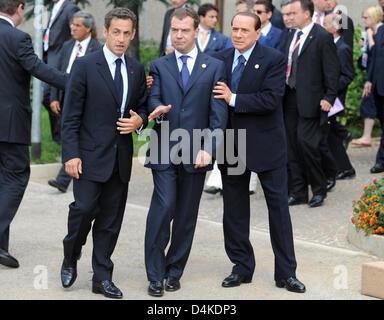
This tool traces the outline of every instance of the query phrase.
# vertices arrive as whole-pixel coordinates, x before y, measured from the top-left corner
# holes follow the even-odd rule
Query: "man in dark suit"
[[[218,94],[215,98],[224,100],[228,104],[229,114],[228,129],[234,130],[235,138],[235,148],[240,159],[246,167],[242,174],[232,174],[228,163],[219,166],[222,175],[223,189],[224,215],[223,220],[225,247],[228,257],[234,265],[232,272],[222,283],[222,287],[232,287],[251,282],[255,267],[255,262],[252,245],[249,239],[250,201],[248,189],[251,172],[256,172],[263,188],[268,208],[272,246],[275,256],[275,277],[276,286],[295,292],[301,293],[305,292],[305,287],[296,277],[296,263],[291,222],[288,205],[287,176],[286,165],[287,161],[286,140],[283,118],[282,101],[284,93],[284,76],[285,64],[284,57],[279,51],[262,45],[257,42],[261,32],[260,28],[261,24],[259,17],[251,12],[236,13],[232,21],[232,39],[235,49],[228,49],[215,55],[225,63],[229,86],[222,82],[218,83],[213,92]],[[239,141],[240,131],[246,129],[244,141]],[[244,155],[240,144],[247,147]]]
[[[175,9],[179,8],[186,7],[186,4],[187,0],[171,0],[172,6],[173,8],[169,9],[166,13],[164,17],[163,28],[160,45],[159,50],[159,57],[163,56],[164,55],[172,53],[174,50],[170,38],[170,19],[175,10]]]
[[[322,27],[312,22],[314,8],[311,0],[294,0],[284,6],[290,6],[289,11],[293,18],[293,26],[297,31],[289,33],[283,50],[287,58],[286,89],[284,100],[284,114],[288,145],[289,193],[289,206],[307,202],[310,208],[322,205],[327,194],[327,179],[322,166],[322,147],[324,126],[327,122],[328,113],[336,99],[339,76],[339,64],[336,49],[332,35]],[[308,202],[308,186],[311,186],[313,198]]]
[[[197,219],[199,204],[203,189],[206,172],[212,169],[212,156],[215,156],[219,138],[213,140],[209,135],[216,129],[224,130],[227,122],[227,107],[224,101],[214,99],[212,91],[216,82],[225,80],[224,66],[222,62],[198,51],[195,43],[198,33],[199,18],[196,12],[189,8],[180,8],[175,10],[171,20],[171,41],[175,49],[174,53],[151,62],[150,73],[154,79],[150,94],[149,104],[150,120],[161,115],[166,120],[155,124],[147,155],[146,167],[151,168],[154,182],[154,190],[147,218],[145,240],[145,259],[147,275],[149,281],[148,294],[152,296],[163,296],[165,278],[165,291],[177,291],[180,287],[180,282],[191,248]],[[207,135],[195,137],[196,130],[203,130]],[[165,250],[170,239],[171,232],[170,227],[172,221],[172,238],[166,255]],[[180,134],[179,138],[174,139],[175,133]]]
[[[52,0],[52,8],[46,30],[44,31],[43,42],[44,61],[49,65],[57,68],[60,53],[63,43],[71,38],[70,23],[72,17],[74,13],[80,10],[76,5],[69,0]],[[49,114],[52,138],[55,142],[60,143],[61,141],[61,137],[60,118],[50,109],[50,86],[46,85],[44,87],[43,103]]]
[[[131,40],[135,37],[136,17],[129,9],[117,8],[106,14],[103,32],[106,42],[103,48],[78,59],[73,64],[65,95],[62,119],[63,138],[62,159],[66,167],[66,172],[73,177],[74,202],[70,204],[68,220],[68,233],[63,241],[64,249],[64,259],[61,271],[62,286],[69,288],[77,278],[77,261],[81,254],[81,248],[85,242],[93,220],[93,252],[92,261],[93,273],[92,291],[111,298],[122,298],[122,292],[112,283],[113,264],[111,259],[118,237],[125,209],[132,164],[133,147],[132,132],[146,124],[147,107],[146,102],[146,79],[143,65],[125,55]]]
[[[77,11],[74,15],[71,21],[71,29],[72,39],[64,43],[59,55],[58,65],[58,69],[69,74],[73,64],[76,59],[97,50],[101,47],[100,43],[92,37],[93,32],[95,28],[95,22],[93,16],[89,13],[82,11]],[[49,179],[48,184],[62,192],[66,192],[67,189],[72,179],[72,177],[65,172],[65,165],[63,165],[55,179]],[[51,88],[50,93],[50,107],[52,111],[61,118],[61,107],[64,101],[64,91],[58,90],[55,88]]]
[[[199,50],[209,55],[213,55],[214,53],[225,49],[227,45],[229,39],[225,36],[219,32],[215,30],[215,28],[218,18],[218,9],[215,5],[211,4],[204,4],[200,6],[197,13],[198,13],[200,21],[199,28],[199,34],[196,40],[196,45]]]
[[[0,264],[10,267],[16,268],[20,265],[17,260],[9,254],[9,237],[10,225],[22,200],[29,179],[30,171],[29,146],[31,142],[31,119],[32,111],[30,105],[30,80],[31,74],[41,80],[63,89],[65,88],[66,76],[41,62],[34,52],[30,35],[15,28],[23,21],[25,2],[16,0],[0,0],[0,84],[0,198]]]
[[[253,9],[254,13],[260,17],[261,23],[261,33],[259,43],[269,47],[271,47],[279,50],[281,40],[282,30],[278,28],[273,26],[271,22],[273,7],[269,0],[256,0]]]
[[[376,162],[374,166],[370,169],[371,173],[379,173],[384,172],[384,26],[381,26],[378,30],[376,36],[377,40],[374,47],[372,55],[372,61],[369,68],[367,78],[364,89],[363,96],[368,96],[372,92],[374,96],[377,112],[377,116],[380,121],[382,130],[382,134],[380,146],[377,153],[376,158]]]
[[[329,14],[324,19],[324,28],[333,35],[337,50],[340,66],[340,76],[338,84],[338,92],[337,96],[342,104],[345,106],[348,87],[355,77],[355,73],[353,61],[353,54],[352,50],[344,41],[342,37],[343,31],[345,29],[340,28],[340,22],[341,16],[337,14]],[[337,170],[336,179],[355,178],[356,173],[346,152],[346,149],[343,143],[350,133],[346,130],[344,126],[339,123],[336,118],[344,113],[340,112],[328,118],[330,123],[329,129],[328,142],[330,150],[333,155],[336,162],[336,168]]]

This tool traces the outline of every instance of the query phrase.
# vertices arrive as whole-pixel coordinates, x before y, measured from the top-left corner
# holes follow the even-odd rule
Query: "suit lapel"
[[[93,39],[91,39],[86,51],[86,54],[93,52],[95,49],[95,40]]]
[[[202,74],[206,69],[208,66],[208,65],[203,63],[206,62],[205,56],[204,58],[201,53],[198,53],[193,69],[188,82],[185,92],[186,95],[190,89],[196,81],[198,79],[199,79]]]
[[[75,45],[76,41],[72,39],[71,44],[68,48],[68,49],[65,53],[65,60],[64,58],[65,64],[65,68],[67,68],[69,64],[73,49]]]
[[[104,80],[107,86],[111,92],[117,104],[118,105],[119,105],[119,101],[117,93],[117,90],[112,77],[110,70],[103,52],[103,50],[100,50],[96,60],[97,69],[100,74]]]
[[[133,67],[132,62],[128,56],[126,54],[125,57],[126,65],[128,77],[128,94],[124,110],[126,110],[124,112],[125,114],[128,110],[128,106],[132,96],[133,91],[134,79],[135,76]]]
[[[301,51],[300,53],[300,57],[303,54],[308,47],[313,41],[315,37],[316,33],[316,29],[317,27],[315,24],[312,29],[308,35],[308,36],[305,41]]]
[[[168,70],[174,78],[179,86],[181,90],[183,90],[183,86],[182,86],[180,73],[178,68],[176,58],[175,53],[173,53],[168,55],[167,55],[165,59],[165,64]]]
[[[241,87],[244,82],[248,87],[250,83],[246,83],[247,82],[255,78],[255,76],[254,72],[261,67],[262,67],[262,63],[264,56],[262,48],[257,42],[256,45],[251,54],[243,72],[239,85],[239,90]]]
[[[234,56],[235,49],[231,49],[233,50],[230,50],[228,55],[226,56],[224,60],[226,69],[227,83],[229,87],[231,87],[232,77],[232,68]]]
[[[58,19],[59,17],[62,13],[65,7],[68,3],[68,1],[65,1],[60,8],[55,17],[55,18],[52,23],[51,27],[52,29],[52,27]]]

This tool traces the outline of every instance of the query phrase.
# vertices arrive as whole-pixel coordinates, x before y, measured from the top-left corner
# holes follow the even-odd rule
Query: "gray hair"
[[[282,0],[281,4],[281,8],[287,5],[292,3],[293,2],[295,1],[291,0]]]
[[[90,13],[83,11],[78,11],[72,16],[72,20],[75,18],[83,18],[83,22],[82,22],[85,27],[90,28],[93,30],[95,26],[95,21],[94,17]]]

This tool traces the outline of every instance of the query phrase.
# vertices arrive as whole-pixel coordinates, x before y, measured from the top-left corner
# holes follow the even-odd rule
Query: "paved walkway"
[[[174,293],[166,293],[162,299],[185,300],[189,299],[200,300],[306,299],[372,299],[361,294],[361,263],[378,260],[373,256],[363,252],[349,244],[346,237],[348,226],[352,212],[351,201],[360,197],[363,186],[379,175],[371,175],[368,170],[374,163],[377,147],[365,148],[354,148],[350,147],[348,151],[358,175],[354,180],[338,181],[334,191],[330,192],[323,207],[310,209],[305,205],[293,207],[291,211],[295,240],[295,247],[298,264],[297,277],[307,285],[306,294],[295,294],[275,287],[273,279],[273,263],[274,259],[269,239],[267,211],[262,191],[259,185],[256,194],[252,196],[251,240],[254,247],[257,265],[252,283],[229,289],[221,288],[221,282],[230,272],[232,267],[224,251],[222,225],[222,200],[220,196],[203,195],[193,249],[181,283],[182,289]],[[66,222],[69,204],[73,198],[72,191],[63,194],[48,186],[47,179],[35,176],[31,179],[19,211],[11,227],[10,252],[20,260],[20,268],[13,270],[0,266],[0,278],[1,284],[0,299],[104,299],[104,297],[91,293],[91,248],[92,240],[90,236],[78,265],[78,279],[71,289],[65,291],[61,286],[59,273],[62,260],[62,240],[66,233]],[[118,244],[113,257],[115,267],[113,280],[124,293],[124,299],[135,300],[153,299],[146,294],[147,282],[145,271],[143,245],[146,217],[153,187],[151,174],[136,158],[134,165],[125,216]]]

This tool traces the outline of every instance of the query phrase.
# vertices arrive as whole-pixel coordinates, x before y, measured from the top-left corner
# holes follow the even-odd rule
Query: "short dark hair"
[[[179,18],[177,19],[182,20],[187,17],[191,17],[193,19],[194,23],[194,28],[197,29],[200,23],[198,14],[193,9],[189,8],[177,8],[171,16],[171,21],[173,17]]]
[[[0,12],[7,13],[5,14],[11,15],[15,14],[16,11],[20,4],[24,6],[23,7],[25,6],[25,1],[19,0],[0,0]]]
[[[218,8],[215,5],[208,3],[201,5],[198,10],[197,14],[199,15],[197,16],[201,16],[205,17],[208,11],[214,10],[215,11],[218,13],[219,12]]]
[[[244,3],[245,4],[246,4],[249,9],[252,9],[254,2],[253,4],[253,0],[240,0],[236,1],[236,5],[235,3],[236,6]]]
[[[310,11],[310,15],[313,16],[314,12],[314,5],[312,1],[313,0],[283,0],[281,4],[281,7],[283,7],[289,4],[296,2],[300,2],[302,10],[306,11]]]
[[[254,4],[256,5],[256,4],[260,5],[264,5],[266,12],[273,12],[273,6],[271,1],[269,0],[256,0]]]
[[[248,11],[243,11],[245,12],[239,12],[234,15],[231,21],[231,27],[233,24],[234,18],[240,15],[245,16],[251,17],[255,19],[255,30],[259,30],[261,27],[261,21],[258,15],[257,15],[252,12]]]
[[[105,17],[105,21],[104,25],[106,29],[109,29],[112,19],[115,18],[125,20],[131,20],[133,24],[133,29],[136,29],[137,22],[137,18],[136,16],[130,9],[126,8],[119,7],[113,9],[107,13]]]

